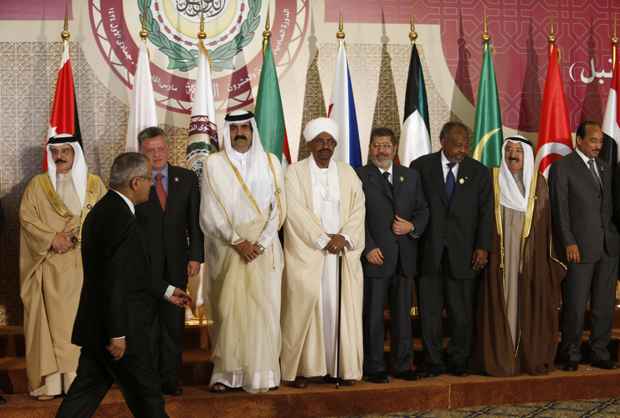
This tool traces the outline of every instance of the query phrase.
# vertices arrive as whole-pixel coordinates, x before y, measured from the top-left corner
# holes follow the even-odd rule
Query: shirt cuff
[[[169,285],[166,290],[164,294],[164,298],[167,300],[168,300],[172,297],[175,290],[175,287],[171,285]]]
[[[315,243],[318,249],[323,250],[327,245],[330,241],[330,237],[325,234],[322,234]]]
[[[121,336],[119,337],[113,337],[110,339],[115,340],[125,340],[126,337],[125,336]]]

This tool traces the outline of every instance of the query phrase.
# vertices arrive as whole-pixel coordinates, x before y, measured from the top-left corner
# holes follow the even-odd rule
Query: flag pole
[[[414,17],[412,14],[410,17],[410,27],[409,38],[412,45],[415,45],[418,37],[418,34],[415,28],[415,24]]]
[[[612,52],[612,68],[615,68],[615,66],[617,58],[617,48],[619,40],[618,36],[617,35],[617,19],[616,15],[614,15],[613,28],[613,33],[611,38]]]
[[[265,52],[270,41],[271,34],[270,25],[270,7],[268,7],[267,15],[265,25],[265,29],[263,32],[263,53]]]
[[[68,8],[68,4],[69,3],[65,2],[65,14],[64,19],[63,30],[61,33],[61,38],[64,42],[69,41],[71,35],[69,31],[69,27],[68,16],[69,13]]]
[[[491,37],[488,30],[488,17],[485,10],[483,18],[483,33],[481,36],[483,42],[484,48],[485,49],[487,49],[490,41]]]
[[[336,38],[339,40],[344,40],[345,38],[344,25],[342,13],[340,13],[339,18],[339,23],[338,30],[336,34]]]

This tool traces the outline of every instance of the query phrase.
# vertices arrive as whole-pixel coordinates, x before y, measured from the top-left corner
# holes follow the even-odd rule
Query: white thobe
[[[327,373],[332,376],[336,376],[336,359],[338,347],[338,294],[339,290],[338,281],[339,270],[338,265],[338,256],[325,251],[325,260],[320,283],[320,310],[322,314]],[[323,227],[327,234],[338,234],[341,228],[340,211],[340,195],[337,165],[331,163],[327,169],[319,168],[311,157],[310,167],[313,202],[313,211],[321,221]],[[325,234],[316,242],[317,248],[323,249],[330,241],[329,236]]]

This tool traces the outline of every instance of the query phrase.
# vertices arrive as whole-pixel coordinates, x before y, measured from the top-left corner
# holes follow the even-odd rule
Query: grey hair
[[[148,158],[142,154],[134,152],[126,152],[118,155],[114,160],[111,168],[110,175],[109,186],[114,189],[116,189],[128,185],[133,178],[140,177],[145,177],[149,176],[148,169]]]

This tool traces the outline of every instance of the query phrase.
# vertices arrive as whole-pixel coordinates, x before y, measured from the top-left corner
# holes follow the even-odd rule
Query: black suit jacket
[[[204,259],[204,238],[199,223],[200,195],[198,180],[194,172],[186,169],[168,164],[168,184],[166,208],[165,213],[161,208],[154,185],[151,189],[149,201],[135,207],[138,220],[148,239],[149,251],[152,261],[153,276],[158,279],[162,279],[176,287],[185,289],[187,284],[187,264],[190,260],[202,263]]]
[[[441,151],[417,158],[410,166],[416,169],[420,174],[424,191],[430,210],[430,221],[422,240],[422,274],[436,274],[440,272],[441,258],[446,247],[453,276],[457,278],[474,278],[479,273],[472,269],[472,256],[475,249],[490,250],[493,216],[493,196],[490,173],[487,167],[467,156],[459,165],[455,188],[452,198],[449,202],[446,194],[441,159]]]
[[[155,301],[163,297],[167,286],[165,282],[152,280],[150,276],[150,265],[145,241],[137,224],[135,217],[121,197],[113,191],[109,191],[93,208],[86,218],[82,230],[82,258],[84,273],[84,279],[78,311],[73,331],[72,342],[78,346],[101,350],[108,344],[110,338],[125,336],[128,351],[140,350],[148,341],[148,333],[155,316]]]
[[[361,181],[365,195],[366,214],[365,229],[365,247],[362,258],[365,275],[371,277],[389,277],[397,273],[398,268],[397,264],[400,260],[400,271],[407,277],[412,278],[416,272],[416,264],[418,240],[425,230],[428,221],[429,213],[419,174],[414,170],[397,164],[393,164],[392,181],[392,188],[382,176],[378,168],[374,164],[369,164],[356,170]],[[411,234],[397,236],[392,231],[392,225],[395,215],[414,222],[415,228]],[[384,262],[380,267],[367,262],[365,255],[374,248],[380,248],[384,258]]]
[[[602,190],[581,158],[575,151],[552,163],[549,174],[550,194],[552,209],[552,216],[554,235],[562,260],[566,261],[566,246],[576,244],[580,250],[581,263],[592,263],[597,261],[603,256],[603,251],[612,256],[618,255],[619,247],[619,241],[618,232],[613,222],[612,175],[610,168],[605,162],[597,159],[597,166],[603,185]]]

